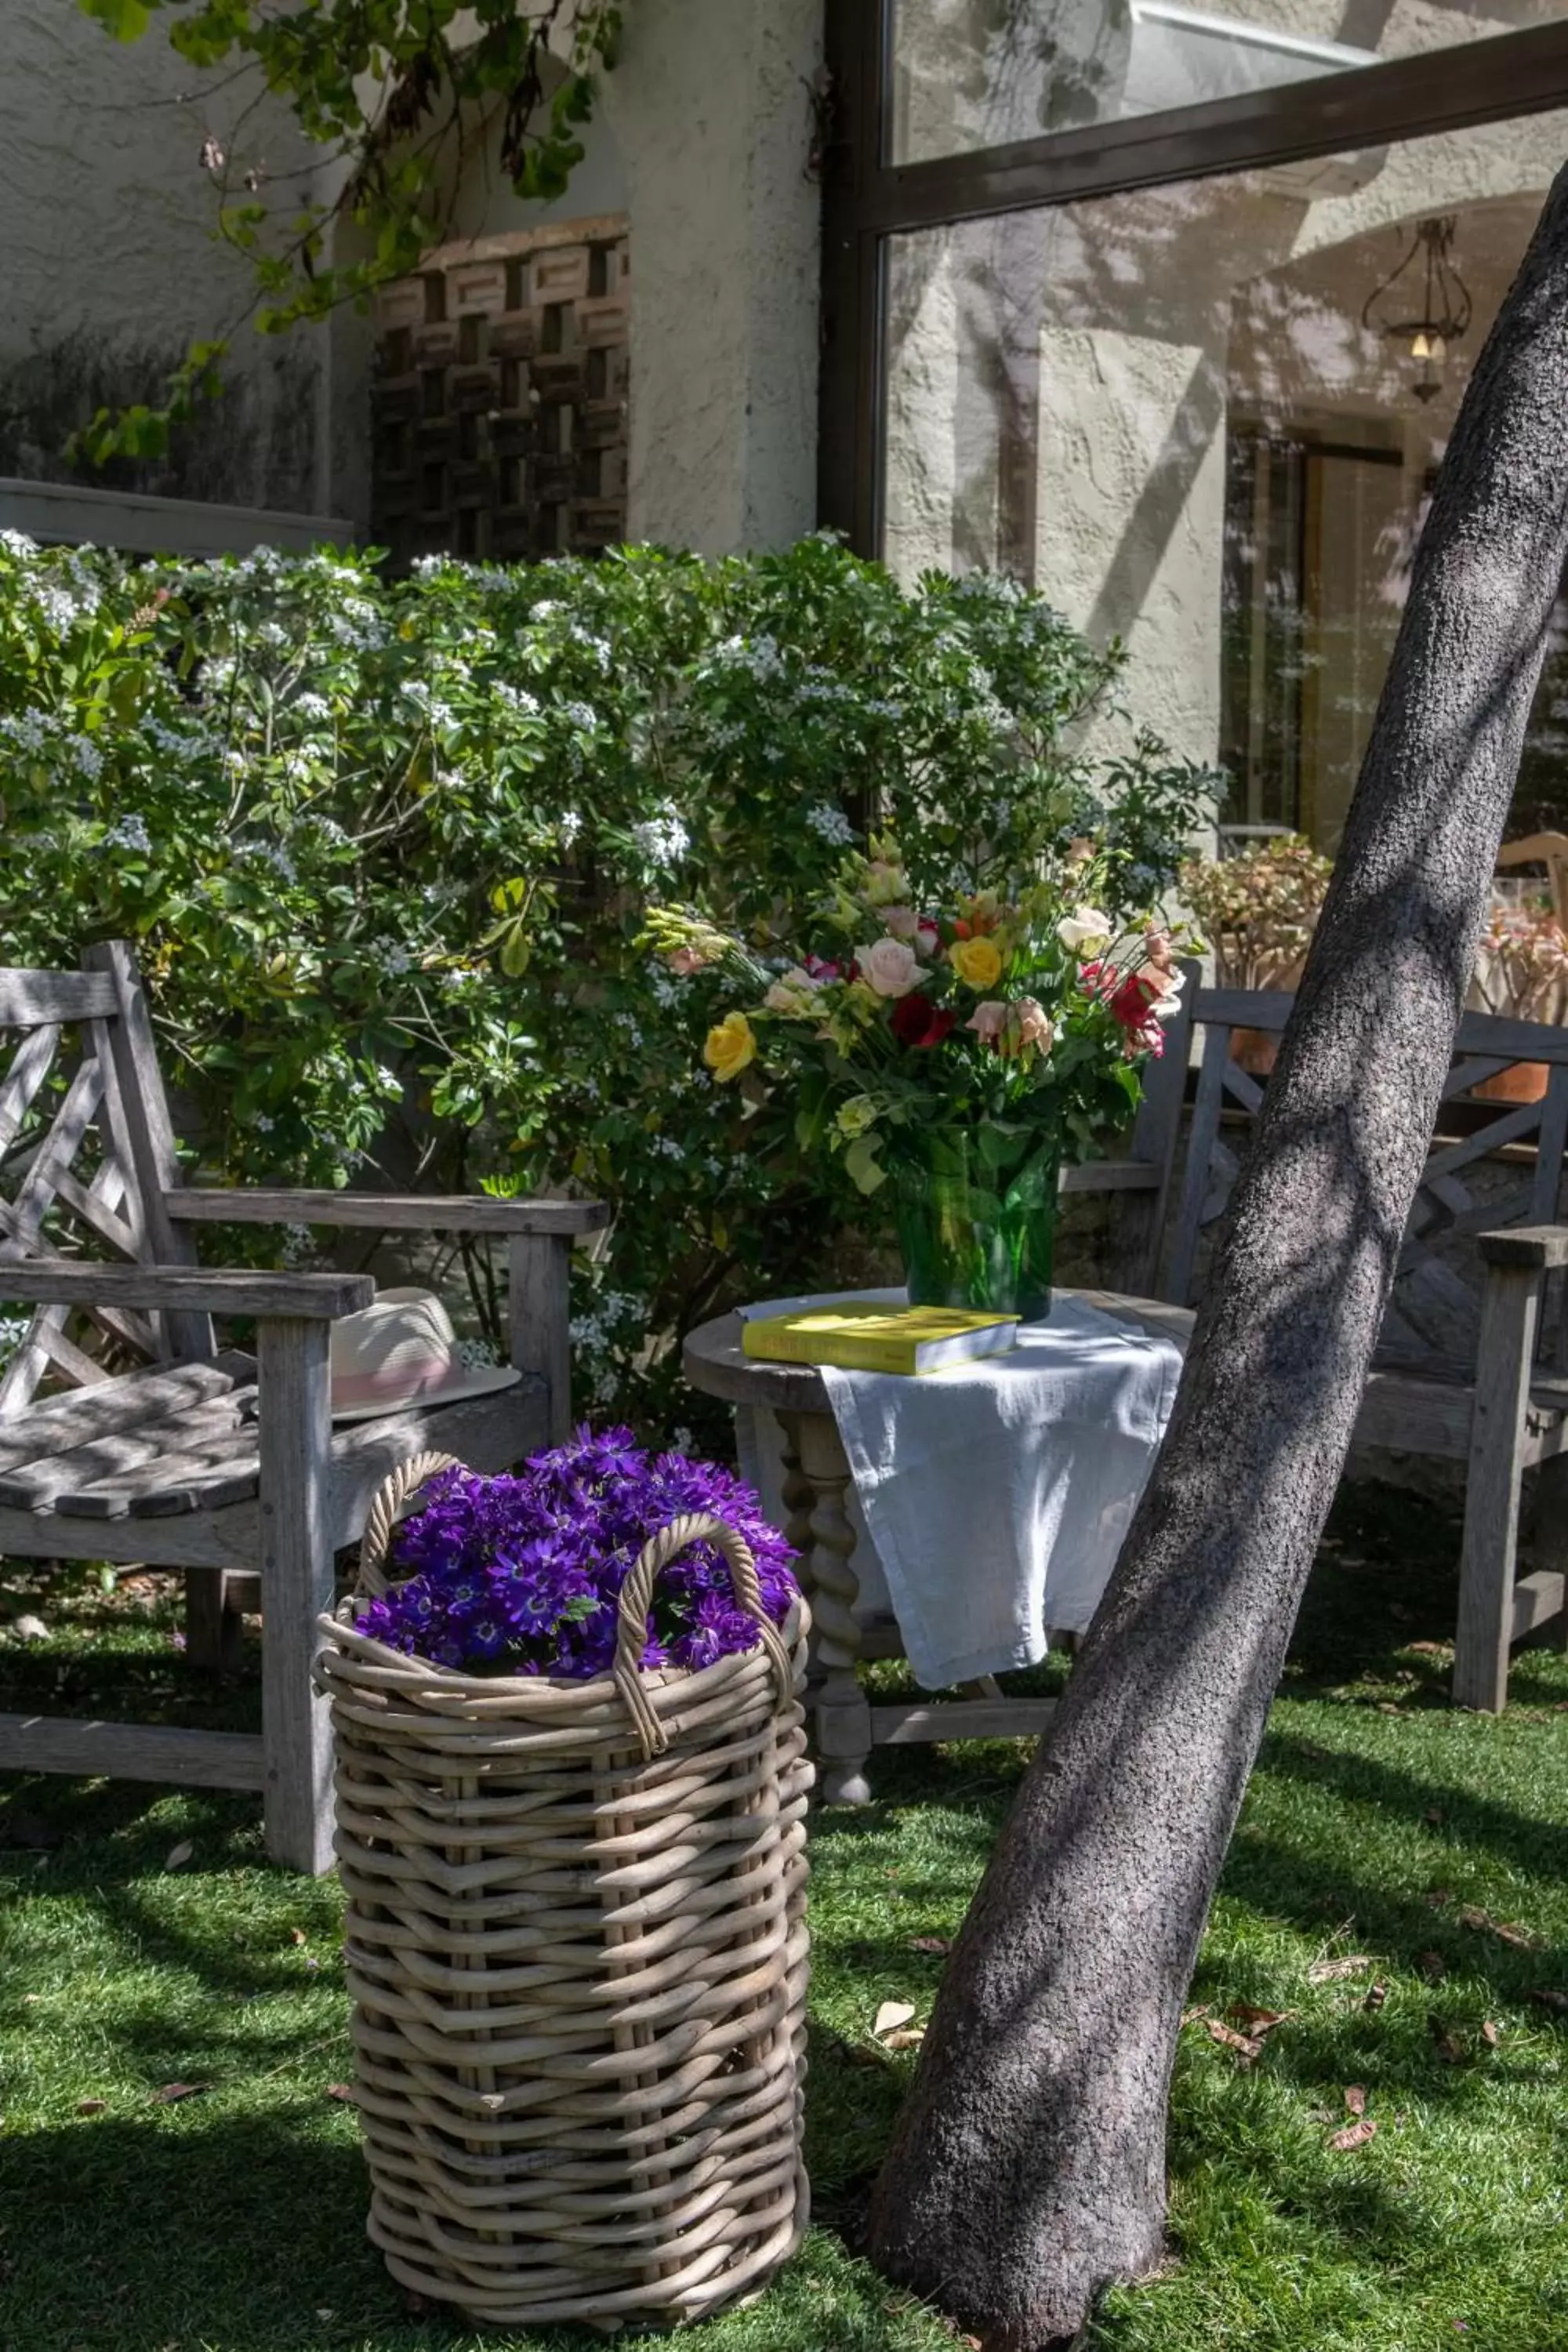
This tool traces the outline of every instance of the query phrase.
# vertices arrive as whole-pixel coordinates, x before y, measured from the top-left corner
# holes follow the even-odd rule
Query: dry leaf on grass
[[[1402,1645],[1403,1649],[1411,1654],[1443,1658],[1452,1656],[1453,1645],[1450,1642],[1425,1640],[1408,1643]]]
[[[175,2082],[163,2086],[150,2095],[152,2104],[172,2104],[205,2092],[211,2087],[205,2084],[193,2084]]]
[[[949,1938],[934,1936],[920,1936],[909,1939],[909,1948],[924,1953],[943,1956],[950,1951]]]
[[[1189,2008],[1181,2015],[1180,2023],[1182,2029],[1208,2017],[1209,2011],[1206,2004]]]
[[[915,2016],[915,2004],[907,2001],[887,2000],[881,2003],[877,2011],[872,2028],[873,2034],[879,2039],[899,2027],[906,2025]]]
[[[1345,2087],[1343,2094],[1343,2102],[1346,2109],[1354,2116],[1364,2116],[1368,2094],[1363,2086],[1356,2084]]]
[[[290,1928],[289,1933],[291,1942],[296,1946],[304,1946],[308,1940],[308,1936],[306,1931],[297,1926]]]
[[[101,2098],[89,2098],[78,2101],[75,2111],[78,2116],[93,2116],[105,2112],[108,2103]]]
[[[1330,2149],[1339,2152],[1347,2152],[1365,2145],[1377,2133],[1378,2124],[1370,2117],[1363,2116],[1356,2121],[1333,2134],[1327,2144]]]
[[[1500,2040],[1500,2029],[1494,2021],[1488,2020],[1482,2022],[1480,2032],[1483,2042],[1494,2049],[1499,2046]]]
[[[171,1849],[163,1864],[163,1869],[166,1872],[177,1870],[192,1860],[194,1846],[190,1840],[181,1840]]]
[[[1262,2053],[1264,2044],[1261,2040],[1250,2037],[1236,2031],[1217,2019],[1206,2020],[1206,2030],[1213,2040],[1234,2053],[1242,2063],[1249,2063]]]
[[[1319,1960],[1309,1967],[1307,1973],[1309,1981],[1315,1983],[1342,1980],[1360,1973],[1372,1966],[1372,1956],[1364,1954],[1353,1954],[1337,1958]]]
[[[324,2096],[331,2099],[353,2104],[354,2097],[353,2086],[346,2083],[334,2083],[326,2086]]]
[[[894,2030],[883,2037],[884,2047],[891,2050],[917,2047],[923,2042],[925,2031],[921,2026]]]
[[[1227,2007],[1226,2015],[1252,2035],[1264,2036],[1279,2023],[1286,2021],[1296,2013],[1288,2011],[1278,2012],[1238,2001]]]
[[[1387,1985],[1382,1981],[1376,1981],[1369,1989],[1363,2003],[1363,2011],[1374,2013],[1382,2009],[1387,2000]]]
[[[1533,1949],[1539,1940],[1533,1933],[1520,1923],[1496,1920],[1482,1907],[1467,1905],[1460,1907],[1456,1915],[1461,1924],[1474,1930],[1489,1933],[1515,1949]]]

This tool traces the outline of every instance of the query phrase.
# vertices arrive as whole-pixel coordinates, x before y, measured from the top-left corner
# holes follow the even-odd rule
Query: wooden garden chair
[[[595,1202],[184,1187],[142,990],[131,950],[118,941],[93,948],[75,973],[0,969],[0,1038],[16,1033],[7,1073],[0,1077],[0,1300],[35,1308],[26,1337],[0,1382],[0,1555],[97,1559],[184,1570],[195,1629],[209,1650],[238,1605],[262,1608],[263,1729],[259,1737],[52,1717],[0,1716],[0,1767],[262,1791],[268,1853],[289,1867],[319,1874],[331,1860],[331,1758],[325,1711],[310,1686],[316,1615],[332,1601],[334,1551],[358,1539],[371,1498],[388,1470],[415,1452],[437,1447],[493,1472],[565,1435],[569,1428],[568,1274],[573,1239],[605,1224],[608,1212]],[[191,1228],[206,1221],[505,1234],[510,1256],[510,1354],[524,1377],[512,1388],[332,1429],[329,1387],[330,1324],[372,1302],[372,1279],[353,1274],[205,1270],[198,1265]],[[214,1318],[254,1320],[255,1359],[218,1345]],[[63,1254],[68,1239],[108,1256]]]
[[[1511,1647],[1564,1610],[1568,1565],[1568,1327],[1564,1318],[1568,1226],[1559,1223],[1568,1132],[1568,1028],[1466,1013],[1355,1432],[1357,1444],[1465,1465],[1466,1488],[1453,1691],[1459,1704],[1490,1712],[1505,1706]],[[1266,1082],[1236,1060],[1237,1032],[1280,1034],[1294,1003],[1289,993],[1200,988],[1192,965],[1180,1023],[1173,1024],[1165,1060],[1156,1066],[1127,1163],[1077,1171],[1080,1189],[1120,1189],[1134,1214],[1123,1226],[1118,1286],[1163,1303],[1171,1334],[1183,1340]],[[1534,1571],[1517,1575],[1518,1524],[1524,1471],[1538,1478]],[[1475,1089],[1533,1065],[1545,1089],[1536,1100],[1483,1098]],[[1195,1099],[1182,1159],[1183,1096],[1194,1032],[1199,1046]]]

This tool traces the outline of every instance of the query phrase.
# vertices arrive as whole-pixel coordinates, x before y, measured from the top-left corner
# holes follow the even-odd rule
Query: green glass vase
[[[986,1121],[961,1129],[933,1129],[910,1142],[891,1169],[896,1220],[911,1304],[973,1308],[1037,1320],[1049,1314],[1062,1136],[1053,1120],[1015,1125]]]

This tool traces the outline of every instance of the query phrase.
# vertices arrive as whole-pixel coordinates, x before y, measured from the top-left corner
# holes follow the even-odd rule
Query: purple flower
[[[536,1456],[517,1475],[488,1478],[458,1468],[442,1473],[426,1486],[422,1507],[396,1531],[391,1559],[405,1580],[359,1616],[358,1629],[405,1654],[474,1671],[586,1678],[607,1674],[616,1652],[620,1587],[645,1542],[679,1515],[710,1511],[737,1529],[753,1551],[765,1612],[782,1624],[797,1595],[789,1545],[763,1517],[756,1495],[727,1469],[670,1453],[650,1458],[626,1427],[595,1433],[584,1425],[569,1444]],[[715,1545],[699,1542],[668,1565],[656,1587],[642,1664],[694,1668],[755,1646],[756,1625],[734,1602],[729,1568]]]

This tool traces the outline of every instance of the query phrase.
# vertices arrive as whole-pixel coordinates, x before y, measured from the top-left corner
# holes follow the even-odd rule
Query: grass
[[[1568,1989],[1568,1665],[1544,1648],[1524,1654],[1503,1721],[1457,1715],[1444,1704],[1457,1530],[1446,1513],[1367,1488],[1343,1498],[1319,1567],[1205,1944],[1173,2083],[1172,2258],[1161,2279],[1112,2295],[1091,2333],[1096,2352],[1568,2352],[1568,2014],[1531,1997]],[[465,2352],[481,2340],[436,2311],[412,2312],[363,2239],[365,2185],[352,2110],[329,2095],[349,2068],[335,1889],[267,1868],[254,1806],[240,1800],[37,1780],[0,1787],[0,2345],[24,2352]],[[1016,1743],[879,1756],[874,1808],[815,1822],[813,2046],[808,2153],[819,2220],[805,2252],[755,2306],[692,2332],[695,2352],[954,2352],[948,2326],[879,2280],[851,2251],[859,2212],[912,2060],[878,2048],[869,2025],[884,1998],[930,2007],[942,1959],[919,1945],[954,1931],[1023,1763]],[[0,1640],[0,1705],[249,1719],[255,1680],[217,1694],[191,1681],[173,1643],[169,1593],[157,1579],[104,1594],[91,1577],[35,1589],[14,1562],[0,1617],[35,1607],[53,1628],[47,1643]],[[1250,2064],[1210,2037],[1207,2025],[1240,2003],[1285,2013]],[[1378,2132],[1361,2148],[1332,2149],[1355,2085]],[[558,2352],[598,2339],[551,2331],[485,2343]],[[1314,1963],[1364,1955],[1365,1967],[1324,1979]],[[175,2104],[151,2095],[174,2081],[208,2086]]]

